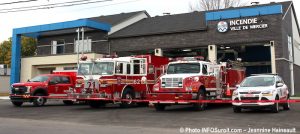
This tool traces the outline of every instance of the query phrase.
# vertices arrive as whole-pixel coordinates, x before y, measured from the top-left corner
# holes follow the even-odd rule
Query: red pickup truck
[[[66,74],[47,74],[39,75],[24,83],[16,83],[11,86],[11,90],[10,97],[11,101],[14,106],[21,106],[25,102],[29,102],[33,103],[34,106],[42,106],[46,103],[47,99],[63,99],[64,104],[68,105],[72,105],[73,103],[72,99],[67,99],[67,93],[74,88],[75,84],[76,76],[75,72],[74,75]]]

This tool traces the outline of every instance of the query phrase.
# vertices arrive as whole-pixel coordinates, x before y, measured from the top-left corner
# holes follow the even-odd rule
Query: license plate
[[[254,97],[254,95],[252,94],[248,94],[244,95],[244,97]]]

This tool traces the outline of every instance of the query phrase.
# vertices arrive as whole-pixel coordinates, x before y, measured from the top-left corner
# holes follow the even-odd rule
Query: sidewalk
[[[291,97],[292,100],[299,100],[300,98],[300,97]]]
[[[0,96],[0,100],[9,100],[9,96]]]

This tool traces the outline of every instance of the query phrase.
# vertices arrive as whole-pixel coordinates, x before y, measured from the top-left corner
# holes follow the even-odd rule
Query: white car
[[[237,113],[241,112],[243,108],[246,109],[269,108],[275,113],[279,112],[279,106],[283,106],[284,110],[288,110],[290,109],[290,105],[288,101],[290,96],[288,88],[280,76],[271,74],[273,75],[260,75],[252,76],[245,78],[241,84],[237,86],[237,91],[236,89],[233,93],[232,98],[233,111]],[[280,103],[278,102],[279,100],[284,102]]]

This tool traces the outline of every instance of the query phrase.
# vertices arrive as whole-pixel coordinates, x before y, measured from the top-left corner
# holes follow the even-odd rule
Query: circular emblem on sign
[[[222,33],[224,33],[228,31],[228,23],[224,21],[220,21],[217,26],[217,30]]]

